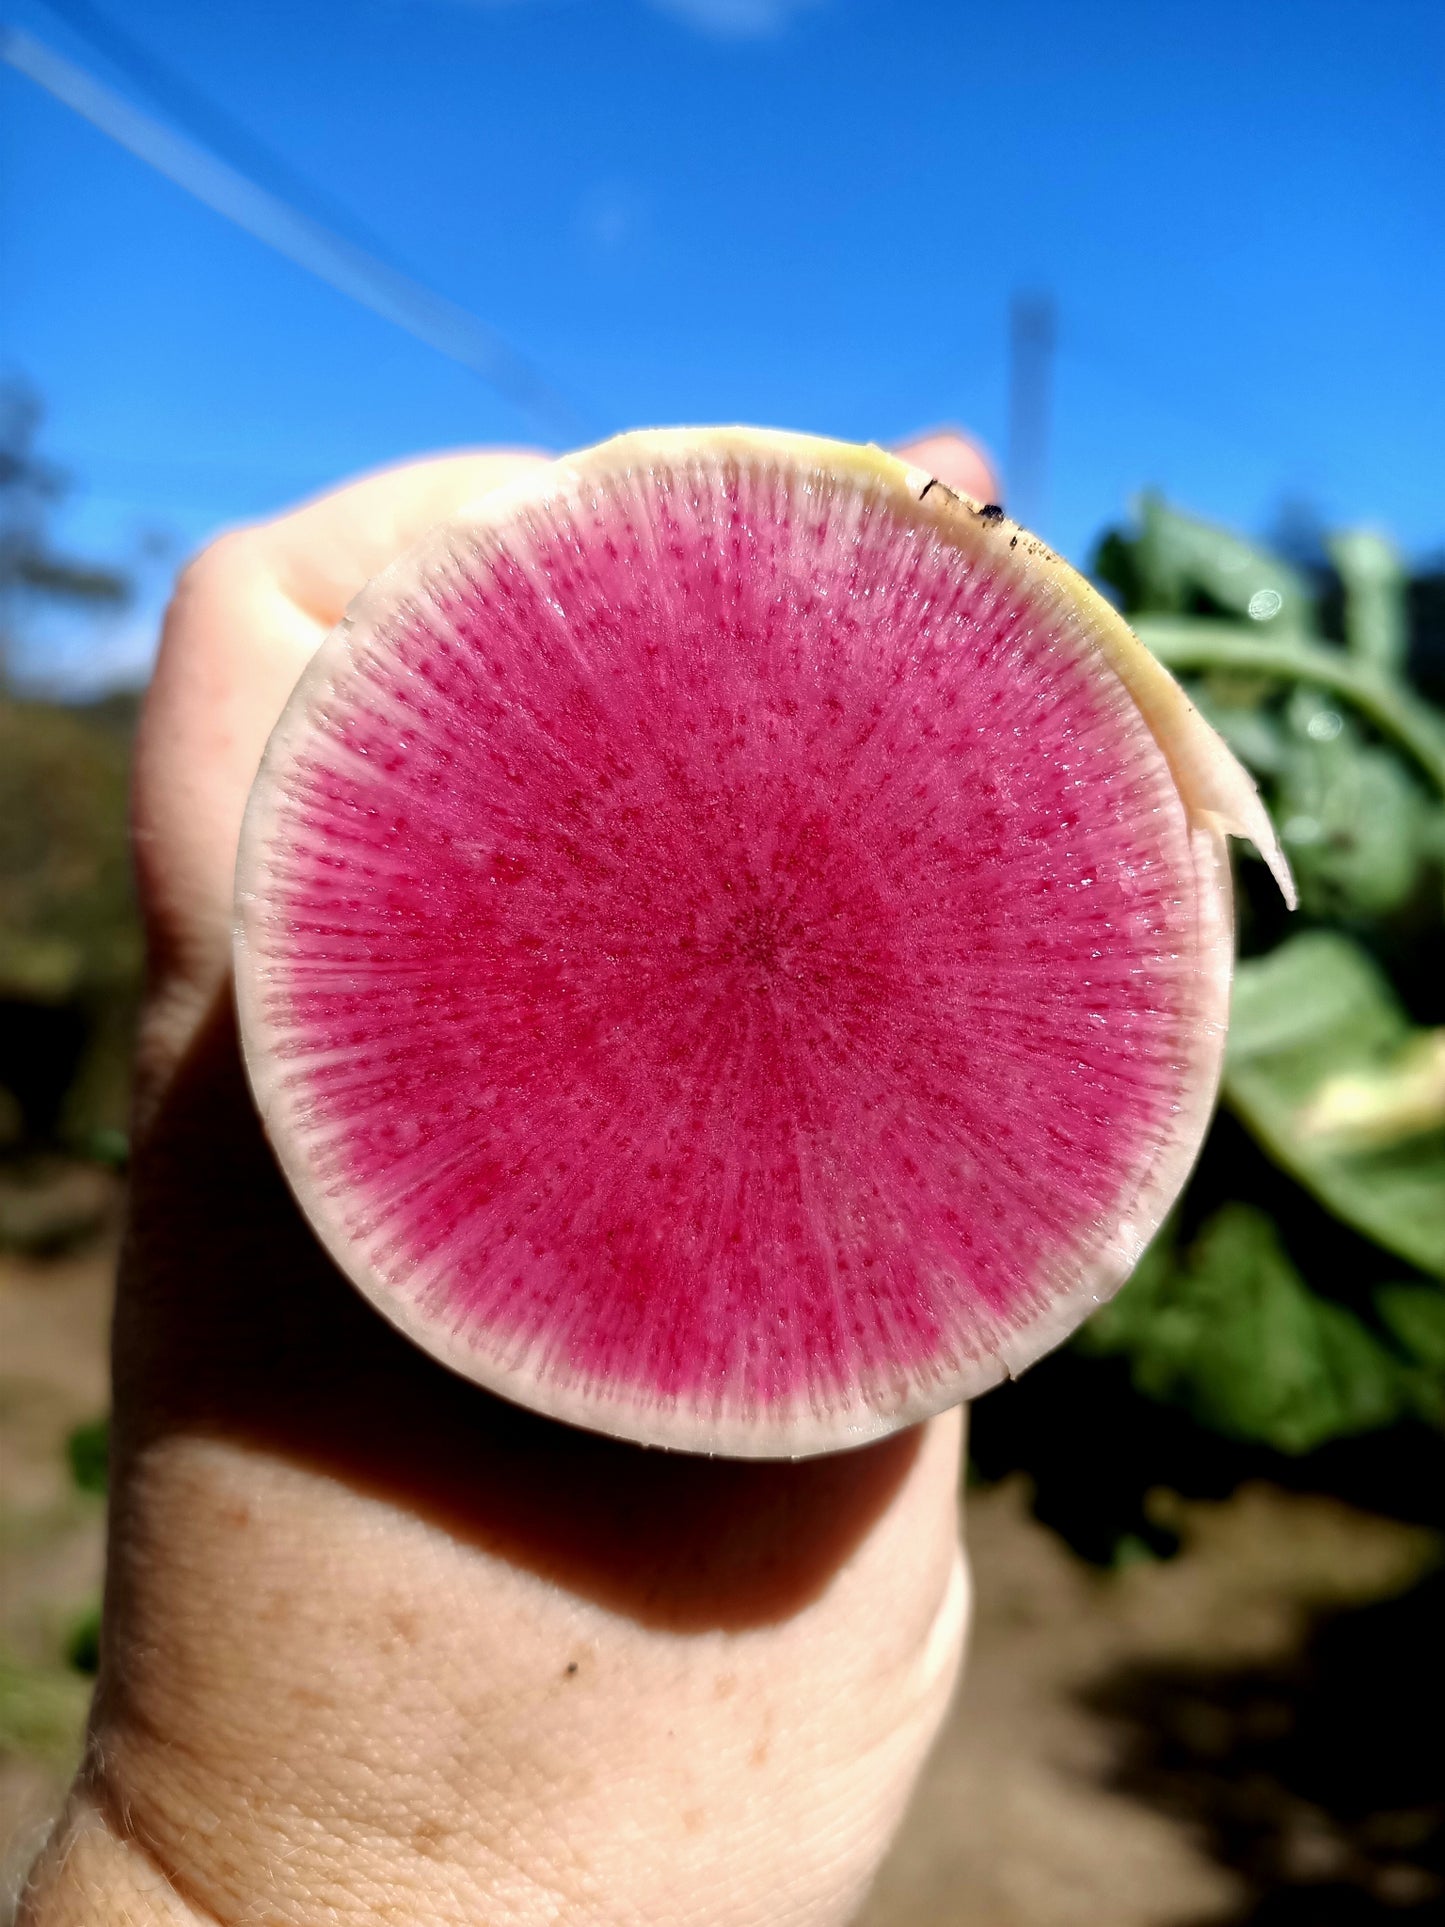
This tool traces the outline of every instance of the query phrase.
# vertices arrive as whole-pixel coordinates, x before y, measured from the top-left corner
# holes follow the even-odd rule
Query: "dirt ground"
[[[35,1260],[0,1252],[0,1866],[7,1870],[39,1837],[70,1771],[89,1690],[88,1679],[67,1662],[66,1651],[77,1626],[98,1600],[102,1571],[103,1501],[77,1487],[69,1468],[66,1443],[74,1427],[95,1420],[106,1409],[106,1338],[114,1263],[114,1232],[107,1232],[76,1253]]]
[[[1374,1601],[1401,1599],[1438,1556],[1430,1536],[1322,1501],[1255,1486],[1226,1504],[1178,1508],[1186,1549],[1174,1560],[1101,1576],[1080,1563],[1027,1515],[1022,1488],[1011,1483],[973,1497],[967,1508],[979,1603],[966,1684],[892,1856],[860,1921],[868,1927],[1152,1927],[1153,1923],[1291,1922],[1301,1927],[1389,1918],[1445,1899],[1445,1883],[1412,1860],[1374,1853],[1358,1836],[1357,1800],[1330,1797],[1340,1776],[1299,1771],[1295,1742],[1335,1688],[1306,1657],[1320,1625],[1339,1627]],[[1431,1639],[1443,1622],[1427,1612],[1421,1632]]]
[[[1082,1565],[1030,1517],[1021,1481],[969,1494],[966,1507],[978,1596],[968,1678],[896,1847],[861,1918],[861,1927],[1290,1927],[1445,1918],[1435,1755],[1441,1616],[1435,1539],[1333,1503],[1255,1486],[1222,1505],[1174,1507],[1185,1548],[1174,1560],[1101,1575]],[[101,1501],[77,1489],[66,1464],[66,1437],[105,1407],[104,1347],[114,1253],[113,1228],[78,1251],[42,1259],[0,1256],[0,1861],[13,1873],[39,1840],[68,1772],[89,1687],[65,1655],[101,1582]],[[1398,1762],[1388,1785],[1362,1782],[1383,1722]],[[1414,1720],[1420,1735],[1394,1745]],[[1392,1686],[1416,1703],[1391,1704]]]

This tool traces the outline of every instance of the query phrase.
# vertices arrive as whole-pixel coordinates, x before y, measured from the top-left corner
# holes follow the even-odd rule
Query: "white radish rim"
[[[238,851],[234,962],[240,1037],[251,1088],[274,1153],[305,1217],[337,1266],[389,1322],[457,1374],[534,1412],[638,1443],[745,1458],[795,1458],[862,1445],[941,1412],[1016,1374],[1059,1343],[1123,1284],[1178,1195],[1199,1151],[1213,1109],[1222,1065],[1232,967],[1232,914],[1226,832],[1250,837],[1292,899],[1289,874],[1252,781],[1177,685],[1105,601],[1032,536],[881,450],[771,431],[733,428],[656,430],[623,436],[525,475],[487,494],[447,526],[434,531],[365,586],[308,663],[268,742],[245,812]],[[307,1152],[316,1139],[303,1120],[304,1101],[276,1048],[282,1031],[265,1013],[270,972],[264,956],[268,859],[288,789],[288,773],[357,660],[368,652],[412,584],[450,566],[483,532],[500,533],[529,512],[569,504],[626,473],[729,457],[851,480],[887,499],[889,508],[1016,580],[1030,597],[1059,607],[1085,654],[1092,646],[1100,673],[1118,676],[1175,778],[1193,856],[1196,1006],[1180,1023],[1193,1047],[1181,1079],[1182,1104],[1133,1201],[1064,1292],[1045,1285],[1040,1308],[986,1355],[962,1360],[947,1376],[861,1391],[852,1402],[818,1409],[807,1400],[752,1411],[653,1401],[552,1375],[540,1341],[519,1352],[515,1339],[501,1338],[490,1353],[485,1328],[458,1329],[385,1281]]]

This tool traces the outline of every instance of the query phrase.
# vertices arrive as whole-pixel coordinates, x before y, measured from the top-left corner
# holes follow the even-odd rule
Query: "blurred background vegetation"
[[[51,516],[66,492],[67,478],[39,452],[40,403],[28,386],[14,380],[0,387],[0,1155],[25,1163],[62,1152],[112,1163],[123,1157],[129,1038],[139,988],[141,953],[126,838],[127,771],[139,697],[127,690],[78,705],[22,696],[14,686],[13,671],[25,634],[50,605],[108,612],[127,605],[132,587],[124,572],[58,551],[50,539]],[[13,1183],[0,1206],[0,1241],[32,1242],[63,1233],[44,1210],[27,1212]]]
[[[1150,495],[1131,525],[1108,532],[1097,548],[1094,573],[1259,781],[1299,883],[1300,911],[1289,915],[1260,863],[1246,849],[1237,860],[1241,950],[1220,1109],[1185,1197],[1125,1289],[1063,1352],[977,1410],[974,1459],[988,1477],[1024,1465],[1035,1480],[1037,1509],[1082,1555],[1102,1563],[1172,1548],[1175,1536],[1152,1498],[1161,1490],[1218,1496],[1252,1475],[1347,1493],[1377,1509],[1441,1523],[1445,1392],[1445,711],[1445,572],[1408,576],[1388,540],[1364,529],[1327,535],[1296,513],[1272,549],[1192,519]]]

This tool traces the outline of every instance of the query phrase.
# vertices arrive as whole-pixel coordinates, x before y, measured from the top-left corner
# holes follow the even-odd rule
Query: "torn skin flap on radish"
[[[1188,1175],[1215,1099],[1233,948],[1225,828],[1271,837],[1248,778],[1114,612],[1035,539],[877,450],[744,429],[624,436],[487,496],[368,586],[309,667],[274,732],[246,814],[238,872],[237,980],[245,1054],[257,1102],[296,1199],[339,1267],[387,1318],[458,1373],[532,1409],[639,1442],[743,1456],[792,1456],[856,1445],[964,1400],[1053,1346],[1124,1280]]]

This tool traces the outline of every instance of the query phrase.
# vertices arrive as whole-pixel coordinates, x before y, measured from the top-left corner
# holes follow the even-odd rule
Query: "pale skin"
[[[178,584],[140,734],[133,810],[152,974],[141,1036],[133,1202],[116,1318],[114,1484],[102,1668],[83,1769],[19,1907],[23,1927],[411,1927],[822,1927],[850,1919],[886,1849],[956,1682],[969,1608],[957,1506],[961,1420],[957,1411],[864,1450],[793,1464],[719,1462],[645,1451],[534,1419],[453,1378],[386,1326],[335,1273],[308,1232],[272,1164],[239,1069],[229,991],[232,874],[241,812],[266,739],[305,661],[361,584],[431,527],[541,456],[489,450],[418,463],[363,480],[276,520],[225,536],[190,565]],[[975,448],[947,433],[910,443],[907,457],[977,499],[993,499],[996,484]]]

